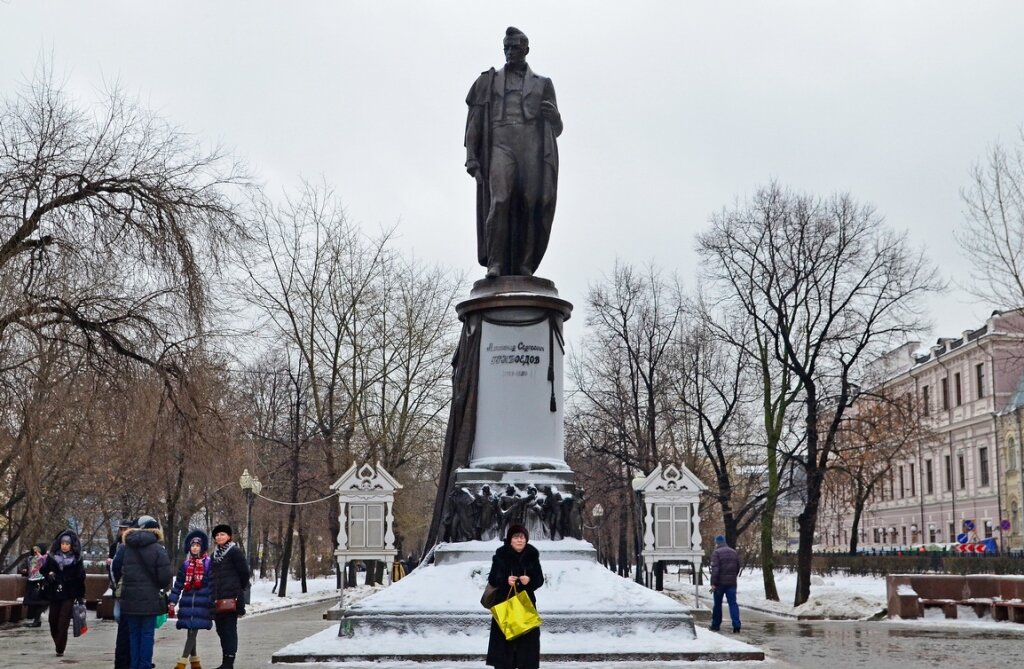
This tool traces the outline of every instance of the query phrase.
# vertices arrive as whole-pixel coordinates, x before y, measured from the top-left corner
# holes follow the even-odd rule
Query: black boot
[[[224,655],[223,657],[222,664],[215,669],[234,669],[234,665],[235,655]]]

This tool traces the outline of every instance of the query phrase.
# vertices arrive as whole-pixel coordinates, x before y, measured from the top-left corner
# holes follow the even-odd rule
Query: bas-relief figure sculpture
[[[547,248],[556,202],[558,159],[556,140],[563,128],[551,79],[534,74],[525,59],[530,50],[527,35],[510,26],[503,41],[506,64],[499,72],[493,68],[481,74],[472,87],[467,98],[468,112],[465,140],[467,154],[466,169],[477,181],[477,224],[478,260],[487,270],[486,277],[513,275],[531,276],[535,273]]]
[[[531,536],[537,539],[582,538],[582,489],[575,496],[562,493],[552,486],[545,486],[542,492],[533,485],[525,485],[523,489],[509,483],[502,494],[493,493],[489,485],[483,485],[474,493],[462,486],[451,493],[443,521],[442,536],[444,541],[454,542],[503,538],[509,526],[518,524],[526,526]]]

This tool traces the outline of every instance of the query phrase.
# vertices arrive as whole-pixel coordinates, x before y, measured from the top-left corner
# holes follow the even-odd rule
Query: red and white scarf
[[[204,554],[199,557],[189,557],[187,561],[184,588],[185,591],[196,590],[201,589],[205,573],[207,556]]]

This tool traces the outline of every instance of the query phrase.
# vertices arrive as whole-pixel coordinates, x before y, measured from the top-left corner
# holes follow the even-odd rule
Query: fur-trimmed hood
[[[162,542],[164,538],[163,531],[159,528],[129,528],[124,535],[124,543],[133,547],[138,548],[157,542]]]
[[[199,529],[193,529],[186,536],[183,543],[183,549],[186,555],[188,555],[190,551],[190,545],[195,538],[199,538],[201,542],[202,553],[207,553],[209,550],[209,537],[205,532]]]
[[[57,535],[51,545],[49,554],[55,556],[61,552],[60,547],[61,539],[65,537],[69,537],[71,541],[71,548],[74,555],[79,558],[81,557],[81,546],[79,536],[72,530],[64,530]]]

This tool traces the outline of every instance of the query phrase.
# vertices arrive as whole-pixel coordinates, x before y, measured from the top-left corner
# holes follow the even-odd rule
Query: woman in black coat
[[[65,530],[55,539],[40,572],[48,582],[47,588],[50,602],[49,625],[57,656],[63,656],[67,644],[68,628],[71,621],[74,600],[85,598],[85,569],[81,554],[80,540],[77,534],[70,530]]]
[[[232,541],[232,531],[230,525],[222,524],[214,527],[212,532],[216,547],[212,556],[212,596],[214,600],[235,599],[234,611],[213,614],[216,629],[221,645],[223,657],[222,664],[216,669],[233,669],[238,647],[237,624],[238,617],[245,615],[245,605],[244,594],[249,585],[250,574],[244,553],[240,547]]]
[[[493,557],[491,570],[488,577],[489,584],[498,589],[499,593],[505,593],[514,585],[525,590],[532,602],[536,605],[535,591],[543,585],[544,579],[537,549],[528,543],[529,535],[525,527],[513,524],[508,530],[504,545],[498,548]],[[512,641],[508,641],[492,616],[486,664],[497,669],[537,669],[539,665],[540,641],[540,627],[536,628]]]

